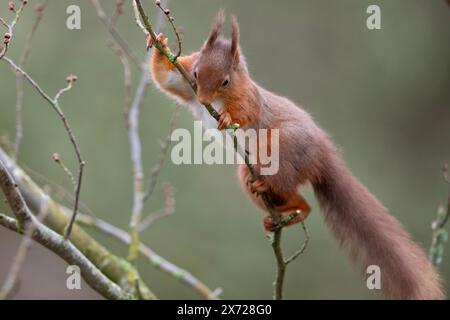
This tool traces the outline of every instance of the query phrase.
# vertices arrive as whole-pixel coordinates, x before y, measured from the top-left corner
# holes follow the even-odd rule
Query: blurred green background
[[[430,225],[439,204],[445,202],[448,190],[441,176],[440,165],[450,159],[450,10],[443,0],[424,1],[420,0],[377,1],[345,0],[286,0],[282,1],[240,0],[173,0],[170,6],[178,24],[184,30],[185,52],[197,50],[207,35],[212,18],[220,7],[237,15],[241,26],[241,46],[247,58],[253,78],[271,91],[287,96],[305,107],[330,134],[342,149],[349,168],[392,212],[424,247],[428,248],[431,237]],[[97,17],[89,1],[51,0],[34,42],[30,59],[25,69],[52,95],[65,85],[64,77],[72,73],[80,77],[74,89],[63,97],[61,103],[78,139],[87,164],[81,199],[97,216],[128,229],[132,199],[132,184],[128,142],[122,114],[124,93],[122,67],[117,57],[107,46],[108,33]],[[224,299],[271,299],[275,265],[271,248],[262,230],[263,214],[250,203],[237,184],[234,166],[174,165],[168,160],[160,177],[176,188],[176,213],[159,221],[142,235],[142,240],[164,257],[190,271],[212,288],[222,287]],[[326,229],[312,193],[310,189],[305,193],[313,205],[313,213],[307,221],[312,240],[308,249],[288,270],[285,292],[288,299],[344,299],[381,298],[378,294],[367,290],[358,273]],[[51,158],[52,152],[58,152],[69,167],[76,169],[75,157],[59,119],[27,83],[25,89],[24,138],[19,158],[20,163],[70,190],[70,182]],[[18,298],[99,298],[92,290],[70,292],[65,289],[65,268],[62,260],[35,245],[22,273]],[[174,104],[152,86],[145,101],[140,120],[145,167],[147,175],[158,158],[158,139],[165,138]],[[15,130],[15,77],[5,62],[0,62],[0,134],[13,139]],[[139,267],[147,282],[160,298],[198,298],[192,290],[143,262]],[[130,4],[117,26],[139,56],[145,56],[144,34],[135,26]],[[20,238],[0,228],[0,282],[4,278]],[[17,61],[34,19],[34,11],[30,5],[15,30],[15,37],[8,55]],[[366,28],[366,7],[377,3],[382,9],[382,30],[372,32]],[[81,6],[82,29],[71,31],[65,27],[67,5]],[[285,232],[284,245],[286,252],[295,250],[301,241],[298,227]],[[126,255],[125,246],[93,232],[96,237],[118,254]],[[159,188],[144,210],[150,212],[163,206],[163,195]],[[193,117],[184,109],[176,126],[193,130]],[[447,247],[441,270],[445,279],[450,281],[450,247]],[[4,0],[0,7],[0,17],[12,18]],[[154,22],[157,10],[146,0],[145,4]],[[103,0],[103,4],[110,14],[114,10],[115,2]],[[139,77],[137,70],[133,67],[135,86]],[[0,211],[8,211],[2,202]]]

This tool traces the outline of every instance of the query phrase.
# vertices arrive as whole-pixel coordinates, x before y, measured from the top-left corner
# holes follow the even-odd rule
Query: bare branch
[[[14,159],[17,159],[22,138],[23,138],[22,118],[23,108],[23,101],[24,97],[23,78],[20,73],[16,73],[16,134],[14,144],[14,149],[13,153]],[[36,18],[33,25],[31,30],[26,39],[25,46],[19,61],[19,66],[24,67],[28,59],[29,55],[31,51],[32,43],[34,36],[43,17],[44,12],[48,2],[47,0],[41,4],[36,5]]]
[[[129,248],[128,259],[131,263],[135,263],[138,255],[139,233],[139,224],[141,220],[143,211],[145,192],[144,193],[143,182],[144,176],[142,160],[141,143],[139,133],[139,118],[140,110],[150,82],[150,75],[148,71],[148,67],[150,63],[151,53],[149,52],[146,58],[146,66],[143,70],[141,76],[128,116],[128,135],[130,146],[130,151],[133,170],[134,189],[133,196],[133,205],[130,223],[130,227],[131,243]],[[158,29],[162,28],[164,23],[164,14],[159,14],[157,26]]]
[[[10,27],[8,23],[1,17],[0,18],[0,22],[3,26],[9,30]]]
[[[71,76],[66,77],[66,81],[68,82],[67,86],[59,90],[54,99],[53,100],[57,103],[58,103],[61,96],[71,90],[73,87],[74,82],[77,80],[77,77],[73,75],[69,75]]]
[[[74,224],[70,240],[82,253],[88,259],[110,279],[121,286],[124,291],[134,293],[136,282],[139,283],[140,294],[143,299],[150,300],[156,299],[156,297],[139,276],[135,268],[123,259],[114,255],[80,228]],[[45,224],[50,228],[59,234],[64,234],[68,222],[71,215],[71,210],[64,207],[50,198],[45,199],[45,192],[14,162],[0,147],[0,160],[11,174],[30,209],[36,212],[42,207],[44,199],[48,201],[49,212],[45,220]],[[6,219],[4,224],[6,227],[11,226],[11,219]],[[13,225],[19,226],[17,220]]]
[[[77,183],[76,179],[75,178],[69,168],[65,165],[61,159],[59,154],[58,153],[54,153],[52,156],[53,161],[57,163],[62,169],[64,173],[68,176],[73,186],[76,187]]]
[[[66,78],[68,85],[67,87],[60,90],[53,99],[24,71],[24,70],[15,64],[12,60],[4,56],[3,60],[7,62],[15,71],[23,76],[53,108],[60,118],[72,144],[77,158],[79,167],[78,170],[77,184],[75,188],[75,200],[72,217],[66,229],[64,237],[68,239],[74,224],[76,216],[78,210],[81,187],[85,163],[81,155],[80,148],[66,117],[65,116],[59,104],[59,99],[62,94],[70,90],[77,79],[75,76],[70,76]]]
[[[182,43],[180,34],[177,28],[174,23],[175,20],[173,16],[170,15],[170,10],[166,8],[163,8],[161,1],[156,1],[156,4],[162,11],[166,16],[175,34],[177,39],[178,49],[177,53],[174,58],[175,61],[181,55],[182,51]]]
[[[309,232],[303,220],[301,223],[301,225],[303,230],[305,234],[305,239],[303,244],[299,250],[292,255],[292,256],[285,260],[285,264],[286,266],[290,263],[294,261],[296,259],[301,255],[303,254],[307,247],[309,242],[310,238]]]
[[[171,144],[171,136],[175,128],[177,119],[179,115],[180,107],[178,104],[173,114],[169,124],[169,132],[164,142],[161,143],[159,158],[158,162],[155,165],[152,170],[147,189],[147,191],[144,197],[144,202],[150,198],[156,186],[158,178],[164,165],[168,150]]]
[[[159,255],[143,243],[139,243],[139,252],[142,256],[146,257],[153,266],[169,274],[175,278],[180,280],[185,284],[192,288],[206,299],[217,299],[217,295],[197,278],[187,271],[180,268]],[[128,245],[131,243],[131,236],[125,231],[116,227],[105,221],[82,214],[79,216],[77,221],[82,224],[88,226],[93,227],[114,238]]]
[[[448,164],[443,164],[442,170],[444,181],[448,184],[449,190],[447,198],[447,202],[446,206],[439,206],[437,212],[437,216],[436,220],[432,224],[432,229],[433,233],[432,240],[429,251],[429,258],[433,264],[436,266],[440,265],[443,259],[444,243],[448,241],[448,232],[445,227],[450,217],[450,186],[449,169]]]
[[[133,2],[133,7],[135,19],[135,21],[137,25],[145,35],[149,35],[149,30],[148,32],[146,26],[144,26],[140,18],[140,12],[137,4],[134,0]]]
[[[142,232],[152,225],[156,221],[164,217],[171,215],[175,210],[175,204],[174,189],[171,185],[166,182],[162,184],[165,200],[165,207],[161,210],[151,214],[141,221],[139,231]]]
[[[116,44],[120,47],[130,60],[132,60],[135,65],[141,70],[143,66],[143,62],[136,56],[125,39],[120,35],[113,22],[109,19],[104,11],[102,6],[99,0],[90,0],[95,9],[98,17],[102,22],[105,26]]]
[[[4,46],[1,52],[0,53],[0,61],[5,56],[13,38],[13,34],[14,28],[17,23],[21,17],[24,8],[27,3],[26,1],[22,1],[18,9],[16,10],[15,11],[14,7],[10,7],[11,10],[15,12],[15,16],[12,22],[9,24],[2,18],[0,16],[0,23],[5,26],[8,30],[4,35],[4,40],[3,42]]]
[[[132,87],[131,70],[129,61],[127,57],[121,48],[112,42],[111,47],[119,58],[123,66],[124,78],[125,95],[124,102],[124,111],[123,111],[126,127],[129,128],[129,124],[128,119],[132,101]]]

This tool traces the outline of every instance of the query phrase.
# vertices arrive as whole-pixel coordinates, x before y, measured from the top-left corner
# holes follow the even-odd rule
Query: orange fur
[[[167,86],[163,85],[168,79],[170,72],[177,72],[176,69],[170,60],[164,55],[157,50],[154,50],[150,66],[153,79],[155,84],[162,84],[158,87],[164,91],[181,99],[185,102],[191,101],[195,97],[189,87],[188,90],[179,90],[178,86]],[[191,71],[193,62],[195,58],[195,54],[190,56],[179,57],[179,61],[187,71]],[[189,84],[183,79],[182,81],[184,81],[186,86]]]

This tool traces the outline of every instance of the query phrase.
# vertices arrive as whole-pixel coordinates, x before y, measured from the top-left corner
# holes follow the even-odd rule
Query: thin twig
[[[127,42],[117,30],[114,23],[108,18],[99,0],[90,0],[95,9],[98,17],[102,22],[105,26],[116,44],[120,47],[133,63],[141,70],[143,66],[142,61],[136,56],[131,48]]]
[[[448,232],[445,227],[450,217],[450,178],[448,172],[448,164],[444,164],[442,169],[444,181],[448,184],[449,189],[447,198],[447,202],[446,206],[439,206],[437,212],[437,216],[436,220],[432,224],[432,229],[433,233],[432,240],[429,251],[429,258],[435,267],[436,266],[440,265],[443,259],[444,243],[448,241]]]
[[[116,0],[116,7],[113,15],[110,20],[111,21],[111,25],[115,27],[117,24],[119,18],[124,12],[124,1],[126,0]]]
[[[41,3],[37,4],[35,8],[36,14],[36,18],[33,25],[31,30],[26,39],[25,46],[19,61],[19,66],[24,67],[26,62],[28,59],[31,49],[34,36],[39,26],[39,25],[43,18],[45,9],[46,9],[48,2],[48,0],[46,0]]]
[[[67,201],[72,208],[75,200],[75,196],[72,193],[62,186],[40,173],[27,166],[26,164],[21,164],[21,166],[29,175],[39,183],[43,185],[49,186],[50,192],[55,199]],[[79,205],[80,210],[92,216],[95,216],[90,208],[84,203],[81,200]]]
[[[177,28],[174,23],[175,20],[173,16],[170,15],[171,11],[169,9],[165,8],[163,8],[162,3],[159,1],[157,1],[156,4],[160,9],[166,15],[169,22],[175,34],[177,39],[178,49],[177,53],[174,58],[175,60],[179,58],[182,53],[182,44],[181,37]]]
[[[281,247],[282,231],[283,225],[281,219],[281,215],[274,209],[274,205],[266,191],[261,196],[268,211],[271,216],[274,223],[277,227],[274,233],[272,244],[273,251],[277,261],[277,268],[276,279],[274,289],[274,299],[282,299],[283,295],[283,286],[286,266]],[[196,94],[197,90],[195,81],[178,61],[176,56],[170,50],[159,42],[147,15],[140,0],[134,0],[133,3],[135,10],[135,18],[139,27],[145,26],[146,34],[152,38],[154,47],[169,59],[175,67],[189,84]],[[249,160],[249,155],[247,150],[243,150],[238,147],[237,139],[234,135],[234,146],[237,153],[243,157],[254,181],[258,175],[255,169]],[[219,113],[210,105],[204,105],[212,117],[219,121]],[[234,131],[240,127],[235,124],[230,126],[227,131]]]
[[[73,226],[71,241],[67,243],[73,243],[85,256],[88,259],[110,279],[117,284],[119,284],[124,291],[130,293],[135,286],[135,279],[138,279],[141,296],[147,300],[153,300],[157,298],[137,273],[137,270],[123,259],[113,254],[84,231],[76,225]],[[12,175],[30,210],[38,212],[42,205],[45,193],[27,174],[23,169],[19,166],[0,148],[0,160]],[[46,226],[47,226],[59,234],[63,235],[72,212],[71,209],[65,207],[49,197],[48,202],[49,213],[45,221]]]
[[[130,229],[131,241],[128,254],[128,260],[131,263],[135,263],[138,256],[139,232],[139,224],[141,220],[144,204],[145,193],[143,183],[144,176],[142,160],[141,142],[139,134],[139,117],[142,104],[151,80],[148,70],[151,57],[151,52],[149,52],[146,57],[146,67],[142,70],[141,78],[135,93],[128,117],[128,135],[130,146],[130,150],[133,172],[133,205],[130,223]],[[162,28],[164,21],[164,15],[159,13],[157,27],[158,29]]]
[[[147,216],[146,218],[142,220],[140,224],[139,231],[142,232],[148,228],[156,221],[164,217],[170,216],[175,210],[175,203],[176,203],[174,195],[174,188],[168,183],[166,182],[162,184],[163,193],[164,191],[165,204],[164,208]]]
[[[309,232],[304,222],[303,220],[301,223],[301,225],[303,230],[305,234],[305,239],[303,244],[301,248],[290,257],[284,261],[286,266],[290,263],[294,261],[296,259],[302,254],[303,254],[307,247],[309,242],[310,238]]]
[[[20,146],[23,136],[22,116],[23,112],[24,87],[22,74],[16,72],[16,134],[14,143],[13,158],[16,160],[18,156]],[[32,27],[26,39],[25,46],[19,61],[19,66],[24,67],[25,66],[32,48],[32,43],[34,36],[43,17],[44,12],[48,2],[47,0],[40,4],[36,5],[36,18]]]
[[[188,286],[192,288],[206,299],[210,299],[214,300],[218,298],[216,294],[197,278],[187,271],[175,265],[159,255],[143,243],[139,243],[139,253],[146,258],[155,267],[169,274],[175,278],[178,279]],[[118,240],[127,245],[131,244],[131,236],[125,231],[103,220],[94,218],[83,214],[80,214],[77,219],[78,223],[95,228],[107,235],[108,235]]]
[[[3,26],[9,30],[10,27],[8,23],[1,17],[0,18],[0,22]]]
[[[123,113],[125,121],[126,127],[129,128],[129,124],[128,119],[132,101],[132,80],[131,69],[128,57],[126,56],[121,48],[112,41],[109,45],[119,58],[121,62],[123,68],[124,80],[125,93]]]
[[[134,1],[131,3],[133,4],[133,8],[135,20],[136,25],[140,28],[143,33],[147,36],[150,34],[146,27],[142,22],[140,16],[140,11],[138,7],[138,4]],[[156,38],[151,37],[154,39]]]
[[[440,224],[440,227],[443,228],[446,224],[448,221],[450,217],[450,177],[449,173],[448,164],[444,164],[443,168],[442,168],[444,180],[446,181],[449,187],[449,191],[447,203],[447,210],[445,215]]]
[[[66,117],[59,104],[59,99],[62,94],[70,90],[76,80],[76,76],[70,76],[66,78],[68,85],[59,91],[54,98],[51,98],[23,69],[15,64],[12,60],[5,56],[3,60],[7,62],[16,72],[21,74],[37,91],[51,106],[60,118],[71,142],[78,161],[78,171],[77,184],[75,188],[75,201],[72,216],[65,232],[64,239],[69,239],[71,231],[73,227],[78,209],[80,197],[81,187],[85,163],[81,155],[80,148]]]
[[[57,163],[62,169],[64,173],[68,176],[73,186],[76,187],[77,183],[77,182],[73,174],[70,170],[63,162],[61,159],[59,154],[58,153],[54,153],[52,156],[53,161]]]
[[[0,60],[4,58],[10,45],[11,45],[11,41],[13,40],[13,34],[14,28],[21,16],[24,8],[27,3],[26,1],[22,1],[19,7],[15,12],[15,16],[12,22],[9,24],[2,18],[0,18],[0,23],[5,26],[8,30],[9,38],[7,39],[9,40],[4,42],[4,46],[1,52],[0,53]]]
[[[175,128],[179,113],[181,107],[178,104],[173,114],[169,124],[169,132],[164,142],[161,143],[159,157],[158,161],[152,169],[150,178],[148,184],[147,190],[143,200],[145,202],[150,198],[153,193],[156,186],[157,182],[165,161],[169,148],[171,144],[171,136]]]
[[[121,36],[116,28],[119,16],[123,13],[123,9],[124,1],[116,1],[116,9],[112,18],[108,19],[99,0],[91,0],[92,3],[97,13],[97,15],[107,28],[111,35],[112,39],[108,44],[108,45],[116,54],[119,58],[123,67],[125,92],[124,105],[124,109],[123,113],[127,129],[128,127],[128,115],[131,107],[132,97],[132,82],[131,69],[129,59],[131,59],[136,63],[136,59],[134,54],[130,54],[132,51],[129,46]],[[143,67],[143,63],[139,62],[139,66]]]

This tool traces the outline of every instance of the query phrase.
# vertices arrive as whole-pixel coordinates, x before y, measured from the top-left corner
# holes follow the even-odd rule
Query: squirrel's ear
[[[240,31],[238,22],[236,16],[233,15],[231,19],[231,24],[232,30],[231,34],[232,38],[231,45],[231,56],[235,65],[239,63],[239,45]]]
[[[206,47],[214,45],[215,42],[221,33],[225,20],[225,13],[223,9],[221,9],[217,14],[212,25],[207,41],[206,41],[204,46]]]

